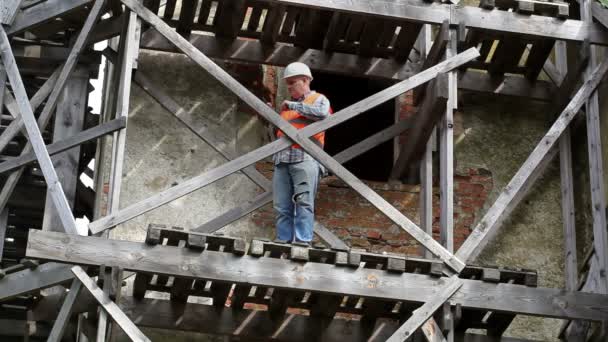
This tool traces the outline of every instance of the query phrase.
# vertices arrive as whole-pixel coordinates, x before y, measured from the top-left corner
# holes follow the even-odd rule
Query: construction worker
[[[322,166],[298,145],[294,144],[290,147],[273,155],[274,166],[273,183],[273,204],[276,216],[277,239],[289,242],[311,243],[313,237],[314,215],[314,201],[320,177],[324,170]],[[331,111],[329,100],[325,96],[310,89],[310,84],[313,79],[309,66],[299,62],[288,64],[284,71],[283,77],[292,100],[283,101],[281,108],[281,117],[289,122],[298,130],[316,121],[326,119]],[[323,148],[326,135],[322,132],[312,137],[312,141]],[[285,134],[281,131],[276,132],[278,139]]]

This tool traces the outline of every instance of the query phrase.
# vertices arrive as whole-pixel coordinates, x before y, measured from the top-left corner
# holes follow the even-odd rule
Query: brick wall
[[[364,248],[369,251],[378,252],[394,252],[420,256],[420,247],[418,242],[394,224],[373,206],[335,176],[322,179],[316,201],[315,215],[317,219],[335,234],[352,247]],[[468,169],[465,174],[455,174],[454,240],[455,248],[458,249],[470,232],[474,223],[492,188],[492,178],[488,171],[481,169]],[[380,182],[363,181],[415,223],[419,225],[419,213],[420,189],[418,185],[391,184]],[[271,205],[268,205],[252,214],[252,219],[255,224],[265,227],[274,227],[274,214]],[[439,188],[434,183],[433,208],[433,229],[435,238],[439,239]],[[269,177],[272,175],[272,164],[267,162],[256,163],[256,168]]]

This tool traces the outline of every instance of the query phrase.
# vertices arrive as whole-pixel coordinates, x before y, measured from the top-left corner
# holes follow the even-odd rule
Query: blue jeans
[[[320,172],[320,168],[318,162],[314,160],[307,160],[297,163],[280,163],[275,165],[273,177],[273,204],[276,216],[277,239],[288,241],[307,242],[311,242],[313,237],[314,217],[314,200],[317,190]]]

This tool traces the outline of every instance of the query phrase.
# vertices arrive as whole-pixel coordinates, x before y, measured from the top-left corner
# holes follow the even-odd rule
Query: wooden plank
[[[395,50],[394,57],[397,61],[404,63],[406,62],[417,39],[423,26],[422,24],[405,22],[401,24],[401,29],[395,43],[394,50]]]
[[[367,18],[367,20],[361,36],[358,53],[359,54],[366,57],[372,57],[375,53],[378,46],[378,37],[382,32],[382,20],[375,18]]]
[[[532,81],[536,80],[540,72],[544,68],[555,43],[555,41],[551,40],[541,40],[533,45],[526,62],[526,66],[527,70],[525,76]]]
[[[245,0],[231,0],[227,1],[223,1],[219,2],[215,22],[216,30],[215,32],[216,36],[229,39],[235,39],[237,36],[242,26],[246,11]]]
[[[590,177],[591,199],[594,238],[593,243],[598,263],[599,272],[598,293],[608,294],[608,275],[606,271],[608,268],[608,232],[606,228],[606,202],[603,163],[601,134],[600,127],[600,115],[599,98],[597,92],[592,92],[587,100],[585,104],[586,111],[587,137],[587,141]],[[597,65],[599,64],[599,52],[596,47],[591,47],[589,64],[585,72],[585,83],[594,79]],[[581,19],[588,24],[593,22],[591,1],[587,0],[581,0],[580,7]],[[602,64],[608,64],[608,60],[604,59]]]
[[[299,342],[306,342],[320,339],[325,342],[362,341],[369,340],[369,336],[364,333],[360,321],[355,320],[335,319],[319,333],[319,325],[308,316],[291,314],[287,318],[278,330],[275,322],[271,320],[267,311],[239,310],[228,308],[218,309],[208,305],[187,303],[177,310],[174,304],[167,300],[147,298],[139,301],[129,297],[122,299],[119,305],[123,310],[138,326],[163,329],[196,332],[217,335],[231,336],[236,335],[241,339],[253,340],[270,339],[278,341]],[[385,328],[371,341],[384,341],[394,331],[398,328],[398,322],[391,320],[381,322]],[[462,342],[496,342],[495,338],[477,334],[467,334],[457,335],[455,341]],[[500,342],[536,342],[534,341],[503,337]]]
[[[323,50],[329,51],[334,50],[344,33],[346,22],[345,16],[338,12],[333,12],[324,41],[323,46]]]
[[[187,249],[159,245],[151,246],[141,243],[34,230],[30,230],[26,254],[28,258],[60,261],[83,265],[113,265],[129,271],[170,275],[192,279],[203,279],[286,289],[378,299],[386,299],[416,303],[425,303],[438,295],[437,290],[445,284],[447,278],[411,273],[399,273],[367,268],[350,268],[315,262],[302,263],[285,259],[261,258],[246,255],[237,257],[230,253],[211,251],[195,252]],[[463,309],[474,309],[548,317],[599,321],[608,319],[608,298],[603,295],[578,292],[566,292],[561,289],[538,288],[512,284],[498,284],[474,280],[463,279],[463,285],[450,300],[452,305],[460,304]]]
[[[0,24],[7,25],[5,26],[10,26],[15,18],[16,15],[20,8],[22,0],[4,0],[2,4],[0,4]]]
[[[8,208],[4,208],[0,214],[0,263],[2,260],[2,256],[3,254],[5,241],[6,233],[8,226],[8,214],[9,216]]]
[[[526,48],[527,44],[518,38],[508,38],[504,36],[499,41],[494,53],[491,61],[488,67],[488,71],[495,76],[499,76],[517,67],[522,55]]]
[[[260,40],[262,44],[269,45],[274,45],[278,38],[279,32],[286,10],[286,6],[274,4],[271,4],[265,20]]]
[[[53,132],[53,140],[58,141],[75,135],[81,132],[83,127],[86,110],[86,106],[88,95],[88,77],[83,77],[75,75],[69,78],[63,91],[58,100],[57,110],[55,116]],[[76,192],[76,187],[79,181],[79,175],[78,170],[81,150],[80,146],[76,146],[71,149],[57,154],[51,159],[56,172],[69,205],[71,212],[74,207]],[[42,229],[58,231],[64,231],[61,222],[60,215],[54,207],[51,194],[47,194],[46,198]]]
[[[92,140],[96,139],[125,127],[126,123],[126,118],[119,118],[104,124],[99,125],[79,133],[66,139],[47,145],[47,149],[50,155],[54,155],[70,149]],[[0,163],[0,173],[11,171],[36,161],[35,153],[31,152],[26,155],[19,156]]]
[[[120,69],[115,70],[120,74],[117,78],[118,82],[116,101],[116,118],[123,117],[128,119],[130,92],[132,75],[138,53],[141,24],[135,13],[129,12],[125,25],[125,30],[120,43],[121,54]],[[110,185],[108,199],[108,204],[109,212],[112,213],[118,210],[122,184],[122,178],[125,155],[126,135],[126,128],[114,134],[112,162],[110,174]]]
[[[493,32],[524,35],[539,38],[543,37],[581,42],[588,38],[591,44],[608,45],[608,33],[601,24],[583,23],[578,20],[555,20],[555,18],[535,15],[525,15],[517,13],[504,11],[490,11],[471,6],[456,8],[450,13],[450,5],[435,3],[426,3],[422,0],[407,0],[396,2],[379,2],[363,0],[334,0],[330,2],[322,0],[276,0],[276,2],[301,7],[329,10],[341,13],[372,15],[386,19],[405,20],[438,25],[449,19],[454,23],[464,23],[467,28]],[[272,0],[261,0],[268,2]]]
[[[439,126],[440,154],[440,242],[446,249],[452,253],[454,252],[454,177],[453,173],[454,169],[454,144],[453,131],[454,121],[453,114],[457,106],[457,72],[451,71],[447,75],[448,98],[446,103],[444,115]],[[445,59],[450,58],[457,54],[457,33],[455,29],[449,29],[449,42],[445,52]]]
[[[495,236],[507,214],[511,212],[531,186],[529,179],[542,171],[541,164],[546,163],[546,156],[555,145],[561,135],[571,121],[575,117],[582,106],[597,87],[608,69],[608,61],[604,61],[601,65],[594,69],[592,76],[587,79],[547,133],[541,140],[527,159],[498,197],[495,202],[481,220],[456,254],[460,258],[464,260],[470,260],[476,257],[487,244],[489,240]]]
[[[169,20],[173,19],[174,14],[176,7],[177,0],[166,0],[165,5],[163,17],[165,20]]]
[[[47,91],[50,90],[50,94],[38,119],[38,126],[35,124],[28,130],[40,128],[45,128],[55,108],[58,99],[70,74],[74,70],[80,54],[86,43],[89,35],[103,8],[103,0],[96,0],[71,50],[67,60],[58,75],[56,81],[51,77],[36,94],[30,103],[23,103],[17,102],[20,106],[20,111],[28,110],[32,113],[34,106],[38,101],[42,102]],[[50,188],[51,194],[55,197],[54,202],[62,216],[61,217],[64,228],[76,233],[75,222],[71,215],[64,195],[61,194],[53,188],[61,189],[61,184],[47,180],[47,184],[51,184]],[[0,207],[3,208],[19,179],[22,172],[21,170],[11,174],[5,183],[0,194]],[[50,176],[56,175],[52,167],[48,153],[45,152],[48,161],[41,161],[41,167],[46,174],[51,173]],[[29,153],[32,149],[28,143],[21,154]],[[16,123],[15,129],[11,132],[16,135],[20,123]],[[37,148],[41,148],[43,146],[33,147],[38,157],[42,151],[36,151]]]
[[[178,25],[177,30],[181,35],[186,36],[191,33],[193,23],[196,12],[196,7],[198,3],[198,0],[183,0],[182,2]]]
[[[15,297],[33,292],[67,282],[73,278],[69,266],[55,263],[46,263],[34,269],[27,269],[6,275],[1,281],[0,292],[0,301],[6,301]]]
[[[82,282],[74,280],[58,314],[52,329],[46,342],[58,342],[62,340],[64,333],[73,311],[74,305],[79,295],[82,288]]]
[[[249,19],[247,25],[247,30],[253,32],[257,32],[257,30],[259,26],[263,8],[259,7],[260,6],[256,6],[251,8],[251,11]]]
[[[77,234],[76,225],[61,185],[59,182],[50,158],[46,150],[42,136],[36,122],[32,109],[28,100],[24,85],[16,66],[14,57],[12,53],[9,40],[4,28],[0,27],[0,50],[4,64],[18,104],[24,124],[27,130],[29,139],[36,155],[48,186],[48,190],[52,195],[55,206],[60,214],[61,220],[65,230],[73,234]]]
[[[531,82],[527,78],[506,75],[501,78],[492,78],[486,73],[470,70],[461,75],[459,72],[458,89],[492,94],[519,97],[523,97],[543,101],[547,101],[552,98],[556,88],[548,82],[539,80],[535,82]]]
[[[443,58],[445,50],[449,40],[449,26],[448,22],[444,22],[441,26],[425,59],[422,66],[422,71],[436,64]],[[426,90],[423,86],[414,91],[414,95],[413,100],[416,105],[420,103],[423,98]]]
[[[200,0],[201,2],[201,8],[199,12],[198,23],[204,25],[206,24],[209,18],[210,11],[213,0]]]
[[[5,104],[11,115],[15,118],[4,131],[0,136],[0,151],[3,151],[6,147],[21,131],[23,127],[23,122],[15,101],[11,93],[7,92],[5,94]],[[30,99],[30,103],[34,111],[40,106],[53,89],[59,75],[61,68],[60,66],[45,82],[38,90],[34,96]]]
[[[261,100],[204,55],[182,37],[176,34],[170,27],[144,7],[132,0],[123,0],[123,3],[133,10],[160,33],[170,40],[194,61],[231,90],[240,98],[247,103],[257,112],[283,132],[321,163],[339,177],[391,219],[395,223],[432,251],[450,267],[459,271],[465,266],[431,238],[393,206],[363,183],[311,141],[306,138],[300,138],[305,130],[299,132],[286,121],[281,118]],[[477,50],[473,49],[473,55]],[[319,122],[319,126],[324,122]],[[314,127],[311,125],[306,128]]]
[[[17,34],[36,26],[52,20],[55,18],[81,7],[92,2],[92,0],[48,0],[23,10],[17,13],[17,15],[12,24],[6,31],[9,36]]]
[[[71,269],[72,272],[78,279],[96,299],[102,307],[113,319],[129,337],[133,341],[150,341],[136,326],[120,309],[117,304],[111,301],[111,300],[97,285],[84,271],[81,267],[76,266]]]
[[[426,144],[424,154],[420,164],[420,185],[421,183],[419,212],[420,220],[420,227],[425,230],[425,232],[431,236],[433,236],[433,173],[432,169],[433,165],[432,155],[433,149],[433,141],[435,137],[436,131],[434,128]],[[423,252],[425,258],[430,259],[432,258],[432,254],[426,249],[422,248]]]
[[[428,84],[424,101],[415,117],[416,118],[408,135],[408,142],[402,145],[400,150],[399,157],[392,170],[389,179],[396,180],[401,179],[405,172],[408,165],[418,160],[425,150],[434,128],[441,118],[446,112],[446,105],[449,98],[449,83],[448,76],[444,74],[436,76],[436,79]]]
[[[562,218],[564,230],[565,272],[565,288],[569,291],[577,291],[578,273],[575,221],[574,188],[573,183],[572,154],[570,128],[566,128],[559,141],[560,155],[560,174],[562,201],[561,205],[562,209]],[[565,41],[556,43],[556,66],[560,76],[564,77],[567,73],[567,53]]]
[[[219,43],[214,37],[196,34],[192,34],[189,41],[209,57],[224,60],[285,66],[294,60],[299,60],[310,66],[312,70],[362,77],[401,80],[414,75],[418,68],[413,69],[410,63],[404,64],[382,58],[367,58],[354,55],[336,52],[330,53],[319,50],[298,48],[284,43],[276,43],[274,49],[269,52],[267,47],[258,42],[239,38],[228,44]],[[540,80],[533,83],[520,77],[506,76],[504,80],[495,79],[484,73],[470,71],[462,74],[459,84],[459,89],[488,93],[492,93],[510,96],[527,97],[544,101],[553,100],[552,93],[555,89],[549,82]],[[163,51],[176,51],[175,47],[153,29],[142,35],[142,48]]]
[[[422,325],[421,329],[425,337],[428,342],[448,342],[443,335],[441,329],[438,325],[435,319],[431,318],[426,322]]]
[[[401,342],[406,340],[412,336],[414,332],[430,319],[433,314],[462,286],[463,282],[457,276],[453,276],[439,289],[437,295],[432,300],[427,302],[415,311],[411,317],[401,326],[393,334],[386,342]]]

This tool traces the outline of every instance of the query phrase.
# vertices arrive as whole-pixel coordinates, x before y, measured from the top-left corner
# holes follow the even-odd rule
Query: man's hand
[[[289,110],[290,109],[289,104],[292,101],[284,100],[281,105],[281,109],[282,111],[287,110]]]

